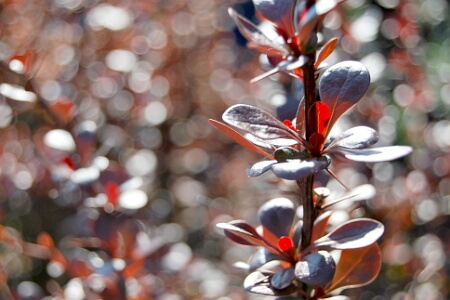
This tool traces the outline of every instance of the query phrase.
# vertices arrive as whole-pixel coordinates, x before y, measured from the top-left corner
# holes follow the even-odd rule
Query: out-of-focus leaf
[[[365,218],[359,218],[347,222],[341,225],[325,236],[315,241],[312,247],[316,249],[318,248],[323,249],[337,249],[339,250],[361,248],[366,247],[374,243],[380,238],[384,231],[384,227],[383,224],[376,220]]]
[[[295,6],[297,1],[287,0],[252,0],[256,10],[261,16],[275,24],[279,28],[283,30],[288,36],[292,36],[294,32],[293,22],[293,18]]]
[[[337,289],[354,288],[363,286],[369,284],[377,277],[382,265],[382,259],[380,249],[377,243],[375,243],[367,247],[356,249],[343,250],[338,263],[335,275],[331,284],[327,289],[326,294]]]
[[[320,252],[312,253],[307,255],[295,265],[295,277],[301,281],[307,284],[312,285],[322,285],[330,282],[333,278],[336,269],[336,265],[333,258],[328,252],[324,251],[318,251]]]
[[[59,119],[65,123],[67,123],[74,117],[75,113],[75,107],[74,102],[67,98],[60,98],[52,101],[48,104],[50,111],[54,113]]]
[[[100,177],[100,171],[95,167],[88,167],[86,168],[80,168],[71,173],[70,178],[71,181],[77,184],[83,185],[87,185],[90,184],[95,181]]]
[[[244,221],[237,220],[227,223],[222,223],[216,224],[217,227],[223,229],[226,236],[231,240],[236,243],[244,245],[257,246],[261,246],[265,245],[265,244],[261,237],[252,226]]]
[[[249,168],[246,171],[247,175],[251,177],[255,177],[260,175],[271,169],[271,166],[277,163],[277,161],[275,160],[272,160],[268,161],[261,161],[254,164]]]
[[[259,51],[268,55],[284,56],[289,54],[289,49],[288,51],[287,46],[280,42],[271,39],[254,24],[234,11],[231,7],[228,11],[230,16],[232,17],[236,24],[240,32],[249,42],[248,47],[253,48]]]
[[[328,162],[324,161],[320,161],[315,159],[307,160],[302,161],[298,160],[292,160],[285,162],[275,164],[272,166],[272,170],[276,176],[283,179],[292,180],[297,180],[303,178],[316,172],[316,171],[324,169],[328,167]]]
[[[54,247],[54,243],[53,239],[49,234],[45,232],[40,232],[37,238],[37,244],[48,248],[52,248]]]
[[[314,8],[316,11],[317,15],[323,15],[331,11],[338,3],[342,1],[343,0],[319,0],[315,2]]]
[[[7,83],[0,83],[0,94],[7,98],[11,99],[12,100],[23,102],[35,103],[37,101],[37,97],[35,93],[25,90],[23,87],[14,85]]]
[[[267,230],[278,238],[282,236],[289,236],[290,230],[294,220],[295,212],[294,204],[290,200],[286,198],[276,198],[267,202],[261,206],[258,213],[261,223],[263,227],[263,236],[265,236],[265,231]]]
[[[352,149],[363,149],[368,147],[374,144],[378,141],[378,135],[375,130],[369,127],[363,126],[358,126],[347,130],[337,137],[328,147],[332,152],[331,148],[336,147]]]
[[[272,155],[264,151],[252,143],[236,131],[225,124],[222,123],[215,120],[210,119],[209,122],[211,125],[225,134],[237,143],[244,147],[248,149],[264,156],[270,159],[274,159]]]
[[[45,134],[44,139],[44,143],[49,147],[59,150],[69,152],[75,151],[76,145],[75,147],[75,142],[71,134],[67,131],[60,129],[53,129],[55,130],[51,130]]]
[[[333,52],[337,45],[339,40],[337,38],[333,38],[326,42],[326,43],[322,48],[320,51],[315,63],[315,69],[318,69],[321,63]]]
[[[266,139],[289,138],[293,138],[293,134],[287,126],[277,119],[266,112],[256,107],[251,106],[249,105],[240,104],[232,106],[225,111],[222,117],[225,122],[236,127],[246,131],[254,135],[259,138]]]
[[[148,197],[146,193],[141,190],[129,190],[121,193],[118,198],[118,202],[121,207],[127,209],[139,209],[145,206],[148,202]]]
[[[351,298],[347,296],[342,295],[338,295],[336,296],[329,297],[323,298],[318,299],[320,300],[351,300]]]
[[[332,212],[331,211],[327,211],[322,214],[316,219],[314,223],[312,236],[311,239],[313,241],[317,240],[324,235],[330,218],[332,214]]]
[[[292,268],[286,268],[277,272],[272,276],[271,281],[271,285],[276,289],[281,290],[286,288],[291,285],[295,277],[294,269]]]
[[[339,148],[335,147],[333,152],[335,152],[344,155],[347,159],[360,162],[370,162],[368,163],[377,162],[381,162],[394,160],[402,157],[407,155],[411,153],[413,149],[409,146],[388,146],[386,147],[381,147],[366,149],[353,149]]]
[[[356,104],[362,97],[369,87],[370,81],[370,77],[369,73],[363,64],[355,61],[345,61],[334,65],[327,70],[322,76],[319,83],[319,90],[321,101],[325,103],[330,108],[332,115],[325,134],[323,135],[326,137],[335,123],[345,112]]]

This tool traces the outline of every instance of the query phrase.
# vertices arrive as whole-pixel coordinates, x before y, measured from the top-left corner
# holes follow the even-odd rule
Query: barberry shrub
[[[244,104],[233,105],[225,111],[222,117],[224,122],[210,120],[210,124],[242,146],[263,156],[264,160],[257,162],[247,169],[247,174],[253,178],[271,170],[277,178],[296,182],[298,186],[297,203],[285,198],[275,198],[262,205],[258,213],[261,224],[257,228],[244,220],[236,220],[216,225],[224,231],[227,238],[236,243],[258,248],[248,262],[238,264],[248,272],[243,284],[245,289],[253,293],[274,296],[290,296],[294,299],[347,299],[339,294],[342,290],[367,285],[376,278],[381,268],[382,260],[377,240],[383,235],[384,227],[379,221],[367,218],[359,218],[348,221],[330,229],[328,225],[333,212],[333,204],[356,197],[365,198],[346,186],[345,180],[340,180],[331,169],[333,156],[342,156],[348,160],[370,163],[394,160],[409,154],[413,149],[407,146],[371,147],[379,140],[376,131],[366,126],[358,126],[347,130],[336,136],[332,136],[332,129],[342,115],[357,104],[362,98],[370,85],[369,71],[358,61],[344,61],[325,68],[324,61],[338,45],[336,37],[326,41],[320,40],[319,35],[324,17],[342,1],[316,0],[253,0],[255,9],[262,22],[256,25],[230,8],[229,12],[241,34],[248,40],[248,47],[262,52],[272,68],[251,81],[255,82],[279,72],[288,74],[303,84],[303,95],[293,120],[282,120],[259,108]],[[337,180],[349,191],[348,196],[330,201],[326,200],[332,191],[318,185],[314,179],[316,173],[324,171]],[[302,207],[302,219],[296,216],[297,207]]]

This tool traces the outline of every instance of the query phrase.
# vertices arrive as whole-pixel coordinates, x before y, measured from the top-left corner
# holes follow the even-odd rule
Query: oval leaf
[[[368,147],[374,144],[378,141],[378,135],[375,130],[369,127],[363,126],[358,126],[347,130],[337,137],[327,148],[331,150],[331,148],[335,147],[339,147],[351,149],[363,149]]]
[[[370,81],[370,76],[368,71],[363,64],[355,61],[344,61],[329,68],[322,76],[319,83],[319,91],[321,100],[330,108],[332,115],[325,136],[326,137],[334,124],[340,117],[343,114],[360,100],[369,87]]]
[[[295,289],[294,286],[290,286],[287,288],[280,290],[272,288],[270,284],[270,276],[259,271],[255,271],[247,276],[244,281],[243,285],[246,291],[254,293],[271,296],[279,296],[288,295],[294,292]]]
[[[271,39],[262,31],[254,24],[234,11],[231,7],[228,11],[230,16],[232,17],[236,24],[238,28],[240,33],[249,41],[248,47],[256,49],[256,50],[268,55],[283,56],[290,54],[287,46]]]
[[[295,208],[293,202],[286,198],[276,198],[267,202],[261,206],[258,213],[261,223],[263,227],[263,235],[264,237],[267,230],[278,238],[282,236],[289,236],[290,230],[293,223],[294,218],[295,214]]]
[[[287,126],[277,119],[261,109],[249,105],[239,104],[232,106],[225,111],[222,117],[225,122],[250,133],[259,138],[266,139],[288,138],[292,138],[294,134],[291,131]]]
[[[280,290],[284,289],[290,286],[295,278],[294,268],[287,268],[281,270],[277,272],[272,276],[271,281],[270,281],[273,288]]]
[[[225,124],[222,123],[215,120],[210,119],[209,122],[211,125],[225,134],[237,143],[246,148],[259,154],[263,155],[269,159],[273,159],[273,156],[259,148],[236,131]]]
[[[332,282],[326,293],[330,292],[337,289],[352,288],[360,287],[371,283],[379,274],[382,264],[381,252],[378,244],[375,243],[367,247],[356,249],[343,250],[341,254],[339,262],[337,265],[336,272]]]
[[[397,159],[407,155],[411,153],[413,149],[409,146],[389,146],[387,147],[382,147],[366,149],[355,149],[335,148],[334,152],[344,155],[347,159],[360,162],[370,162],[368,163],[389,161]]]
[[[269,161],[261,161],[256,163],[246,170],[247,175],[251,177],[256,177],[264,173],[270,169],[272,165],[276,164],[278,162],[275,160],[271,160]]]
[[[330,249],[336,249],[340,250],[349,249],[362,248],[375,243],[380,238],[384,231],[384,227],[383,224],[376,220],[365,218],[360,218],[349,221],[341,225],[327,235],[314,242],[313,248]]]
[[[293,17],[295,5],[297,1],[287,0],[252,0],[256,10],[260,13],[261,16],[275,24],[279,28],[283,30],[288,36],[292,35],[294,31],[293,23]]]
[[[242,245],[259,246],[264,246],[265,244],[261,237],[252,226],[244,221],[237,220],[227,223],[222,223],[216,224],[216,227],[223,229],[226,236],[228,238],[232,241]]]
[[[336,265],[333,258],[328,252],[324,251],[318,251],[320,252],[312,253],[307,255],[300,261],[296,264],[295,269],[295,277],[301,281],[307,284],[312,285],[322,285],[330,282],[333,278],[336,269]]]
[[[303,178],[316,172],[316,171],[324,169],[328,167],[328,161],[320,161],[313,159],[311,160],[306,160],[302,161],[298,160],[288,160],[290,161],[275,164],[272,166],[272,170],[276,176],[283,179],[292,180],[297,180]]]
[[[333,52],[337,45],[339,40],[336,38],[332,38],[322,47],[314,65],[315,69],[318,69],[321,63]]]

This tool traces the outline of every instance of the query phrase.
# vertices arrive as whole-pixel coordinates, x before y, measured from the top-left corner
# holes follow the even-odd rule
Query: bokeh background
[[[252,104],[278,114],[281,119],[293,117],[302,87],[282,73],[251,85],[248,80],[263,72],[264,65],[255,51],[248,50],[227,13],[228,6],[256,22],[251,1],[213,0],[2,0],[0,7],[0,299],[168,299],[263,299],[245,292],[241,286],[245,273],[232,266],[237,261],[246,261],[254,249],[231,244],[214,225],[219,222],[242,218],[257,226],[257,211],[261,204],[275,197],[294,197],[292,183],[277,180],[271,175],[248,179],[245,173],[247,166],[261,158],[235,144],[208,125],[208,118],[219,119],[225,108],[238,103]],[[366,125],[377,129],[381,138],[378,145],[404,144],[414,146],[414,153],[402,160],[372,164],[354,164],[338,160],[333,161],[332,169],[351,187],[370,183],[378,193],[367,200],[338,206],[332,220],[337,223],[352,217],[367,216],[383,221],[387,229],[381,241],[384,263],[380,276],[370,286],[346,292],[355,299],[448,299],[450,283],[450,119],[450,33],[449,2],[444,0],[348,0],[324,19],[323,40],[339,37],[339,46],[327,61],[329,65],[347,59],[361,60],[370,71],[372,83],[367,94],[354,110],[339,122],[342,129],[355,125]],[[343,187],[324,176],[317,178],[336,194],[343,193]]]

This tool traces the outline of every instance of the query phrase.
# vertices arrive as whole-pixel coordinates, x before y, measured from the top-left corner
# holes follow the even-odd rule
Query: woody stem
[[[316,92],[315,71],[314,67],[315,59],[315,51],[308,55],[308,61],[302,68],[304,88],[305,114],[304,116],[297,116],[304,118],[305,131],[306,139],[308,139],[314,132],[314,128],[316,128],[316,116],[314,103],[316,102]],[[300,189],[300,198],[303,209],[303,221],[302,236],[300,248],[302,250],[309,246],[311,242],[313,227],[314,222],[317,216],[317,212],[314,206],[313,197],[313,189],[314,175],[311,175],[301,180],[298,180],[297,183]]]

